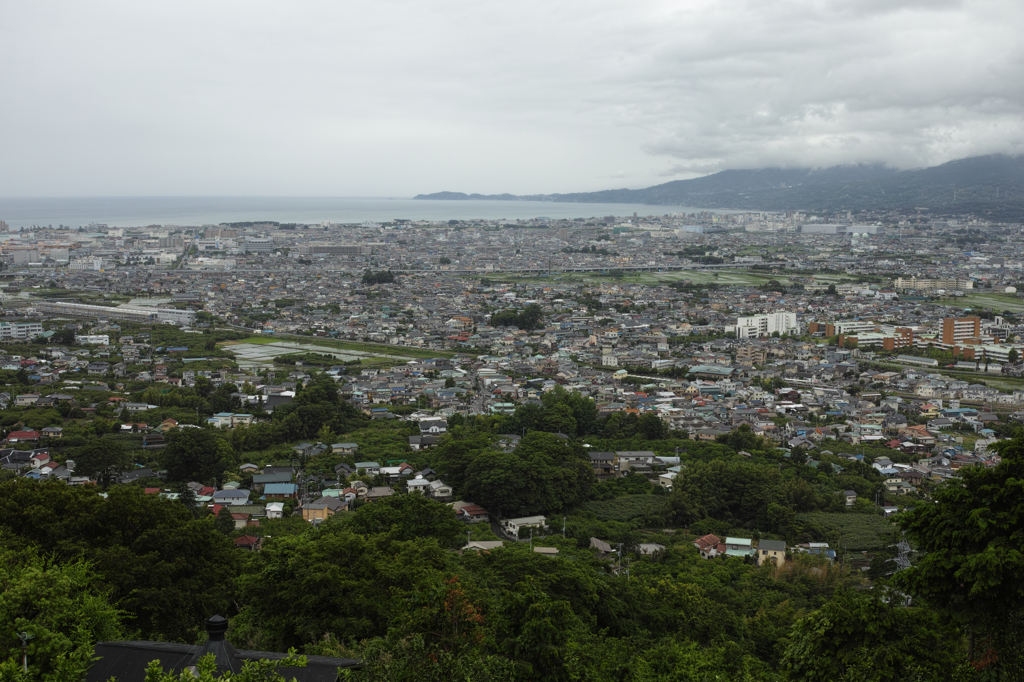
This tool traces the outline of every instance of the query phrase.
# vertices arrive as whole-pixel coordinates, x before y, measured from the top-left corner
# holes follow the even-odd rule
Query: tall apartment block
[[[941,340],[943,344],[947,345],[960,344],[966,339],[979,337],[981,334],[981,321],[979,317],[974,316],[963,318],[944,318],[942,321],[942,333]]]

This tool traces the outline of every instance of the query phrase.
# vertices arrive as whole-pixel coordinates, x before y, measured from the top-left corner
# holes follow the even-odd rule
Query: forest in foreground
[[[870,566],[792,551],[783,565],[760,565],[739,556],[702,560],[692,540],[707,532],[731,532],[795,543],[822,538],[821,518],[844,518],[846,541],[880,518],[869,504],[839,510],[835,490],[861,487],[865,498],[877,482],[868,466],[816,466],[800,452],[783,454],[749,433],[737,430],[714,443],[686,442],[652,423],[588,421],[588,406],[569,393],[496,423],[485,419],[456,423],[437,449],[415,455],[417,467],[432,466],[464,497],[517,513],[547,513],[551,530],[533,544],[558,549],[555,557],[534,552],[526,541],[483,552],[461,551],[469,529],[441,502],[403,492],[312,525],[295,516],[261,522],[262,550],[252,553],[234,547],[232,529],[182,496],[175,500],[145,494],[145,483],[77,486],[20,479],[0,481],[0,625],[5,649],[0,680],[79,681],[91,662],[95,642],[136,639],[194,644],[204,641],[204,620],[217,613],[230,618],[229,640],[238,648],[360,659],[363,668],[341,673],[354,680],[1016,680],[1024,677],[1024,434],[997,444],[1003,461],[997,467],[966,469],[958,480],[930,491],[887,524],[894,542],[904,533],[914,549],[911,568],[897,572],[882,550]],[[598,482],[590,471],[583,439],[597,449],[640,449],[678,453],[685,465],[670,494],[634,476]],[[220,480],[235,464],[229,442],[214,434],[209,444],[191,435],[160,455],[180,467],[182,479]],[[309,397],[300,427],[385,436],[393,426],[370,427],[339,406],[333,413]],[[622,557],[606,557],[589,548],[590,536],[623,545]],[[518,419],[527,435],[513,447],[503,447],[501,433],[515,433]],[[30,632],[28,673],[22,672],[22,632]],[[305,470],[330,469],[330,462],[308,461]],[[637,550],[643,542],[664,547],[648,555]],[[283,427],[297,412],[275,416]]]

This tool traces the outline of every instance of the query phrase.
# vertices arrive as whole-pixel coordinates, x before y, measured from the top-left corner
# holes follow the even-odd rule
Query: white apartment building
[[[109,335],[75,335],[75,345],[109,345]]]
[[[0,340],[22,340],[31,339],[43,333],[42,323],[36,322],[16,323],[0,322]]]
[[[790,312],[777,312],[753,316],[739,317],[733,330],[738,338],[753,338],[770,336],[774,333],[785,334],[797,329],[796,313]]]
[[[957,279],[953,278],[935,279],[917,279],[916,277],[906,278],[899,277],[895,280],[894,285],[896,289],[908,289],[920,291],[928,291],[941,289],[948,290],[956,290],[973,289],[973,281],[969,279]]]

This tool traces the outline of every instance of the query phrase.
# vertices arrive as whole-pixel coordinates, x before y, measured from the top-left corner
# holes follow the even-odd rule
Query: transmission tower
[[[897,567],[894,573],[911,567],[910,553],[914,551],[906,540],[902,540],[898,543],[890,546],[897,548],[897,555],[895,558],[888,560],[895,562]]]
[[[896,568],[891,574],[910,568],[911,566],[910,554],[914,551],[906,540],[902,539],[900,542],[889,546],[897,548],[897,556],[889,560],[896,564]],[[904,606],[909,607],[911,604],[911,596],[898,592],[896,594],[904,597]]]

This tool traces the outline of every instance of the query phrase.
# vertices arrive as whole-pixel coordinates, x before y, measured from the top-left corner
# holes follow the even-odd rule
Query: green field
[[[668,507],[669,499],[668,495],[630,495],[603,501],[590,501],[581,505],[581,509],[593,513],[599,521],[618,521],[622,522],[664,513]]]
[[[985,292],[987,293],[971,293],[955,299],[957,305],[973,308],[988,308],[997,313],[1001,313],[1005,310],[1017,313],[1024,312],[1024,300],[1010,294]]]
[[[271,344],[283,341],[290,341],[297,340],[312,346],[318,346],[329,349],[347,350],[388,355],[399,355],[407,357],[418,358],[452,357],[454,352],[398,346],[338,340],[321,337],[312,337],[297,335],[275,335],[266,336],[254,336],[243,339],[222,342],[218,345],[228,348],[232,345],[243,344]]]
[[[804,524],[806,530],[828,542],[831,548],[839,553],[844,549],[854,551],[878,550],[892,544],[895,527],[880,516],[871,514],[813,512],[797,514],[797,519]]]

